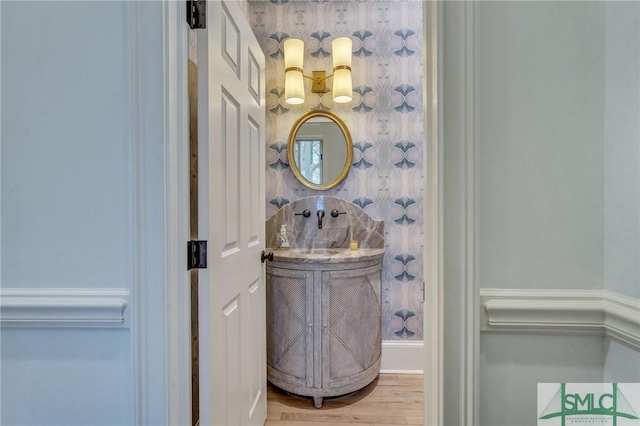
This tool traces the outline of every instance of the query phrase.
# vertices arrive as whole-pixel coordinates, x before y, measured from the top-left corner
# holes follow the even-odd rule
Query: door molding
[[[187,74],[188,44],[184,2],[129,2],[129,23],[132,105],[134,192],[134,275],[133,279],[131,340],[134,383],[134,425],[191,424],[190,283],[186,265],[186,242],[189,238],[189,166]]]
[[[191,382],[190,360],[189,283],[184,256],[180,249],[188,239],[188,144],[179,143],[188,139],[188,102],[186,85],[187,47],[187,32],[183,7],[179,2],[143,2],[131,7],[139,9],[160,9],[162,54],[162,110],[163,136],[162,153],[165,163],[161,180],[163,201],[160,212],[163,216],[163,286],[146,286],[146,293],[162,293],[163,314],[159,324],[149,308],[153,299],[141,300],[145,281],[141,275],[136,281],[133,304],[136,320],[134,339],[136,389],[135,424],[191,424],[190,388]],[[442,425],[444,420],[443,387],[444,355],[444,242],[445,229],[443,219],[444,205],[444,118],[443,91],[444,4],[440,2],[424,2],[425,66],[425,133],[427,140],[425,185],[426,191],[425,216],[425,275],[426,279],[424,320],[425,352],[425,424]],[[479,301],[475,275],[476,229],[475,124],[475,57],[476,9],[471,2],[464,2],[457,17],[457,27],[462,34],[462,45],[464,107],[461,113],[465,159],[459,159],[461,171],[455,182],[463,191],[465,204],[457,219],[463,222],[462,248],[458,253],[465,260],[459,262],[459,269],[466,277],[459,285],[465,300],[458,305],[462,309],[470,309],[457,326],[463,349],[456,363],[466,372],[453,386],[459,390],[459,417],[466,424],[477,424],[477,375],[479,334],[477,316]],[[145,117],[145,103],[155,95],[142,87],[144,70],[152,66],[139,61],[148,43],[155,43],[147,34],[142,40],[144,24],[157,27],[158,11],[154,13],[136,13],[138,40],[134,53],[134,89],[138,95],[135,126],[140,133],[153,117]],[[137,264],[141,266],[146,262],[141,257],[143,244],[152,238],[140,230],[137,234]],[[161,344],[144,336],[144,329],[162,329]],[[139,194],[149,176],[143,171],[136,175],[136,186]],[[149,136],[138,139],[143,146],[152,142]],[[137,164],[144,163],[144,149],[138,149],[142,156],[137,158]],[[153,377],[162,377],[162,386],[149,380]],[[143,202],[147,210],[158,204]],[[154,351],[162,347],[162,356]],[[144,216],[138,209],[136,218]],[[157,366],[166,359],[166,365]]]
[[[423,50],[424,54],[423,69],[424,81],[423,102],[425,106],[424,129],[426,144],[424,163],[426,167],[424,186],[425,190],[425,201],[423,205],[425,258],[424,269],[423,339],[424,405],[424,415],[425,425],[443,425],[443,379],[444,357],[443,347],[444,337],[444,292],[443,269],[443,185],[443,116],[442,93],[440,89],[442,85],[443,29],[442,25],[443,9],[441,2],[423,2]]]
[[[188,26],[186,22],[186,9],[182,2],[162,2],[164,9],[164,54],[165,58],[164,81],[167,92],[164,99],[164,112],[167,125],[165,164],[168,169],[165,175],[165,237],[168,245],[165,251],[166,265],[165,277],[167,283],[165,309],[167,321],[165,327],[167,342],[165,348],[168,369],[165,373],[167,386],[166,398],[166,424],[191,424],[192,403],[191,392],[192,381],[191,356],[192,341],[191,330],[191,279],[187,268],[186,243],[191,238],[190,229],[190,172],[188,74]]]
[[[439,164],[442,182],[440,187],[441,203],[441,279],[439,286],[443,312],[443,333],[451,338],[439,342],[443,351],[442,371],[447,373],[447,387],[440,386],[443,413],[440,424],[478,425],[479,341],[479,295],[477,270],[478,222],[478,150],[477,99],[478,75],[477,69],[478,47],[478,8],[475,1],[459,2],[439,2],[441,51],[446,50],[446,55],[441,54],[438,58],[442,69],[438,108],[441,127],[439,145],[441,158]]]
[[[478,213],[479,161],[478,148],[479,138],[478,97],[479,71],[477,67],[479,54],[478,50],[479,30],[478,19],[479,8],[473,1],[465,1],[464,5],[465,71],[465,126],[464,165],[466,170],[464,181],[466,197],[465,209],[466,229],[463,246],[466,252],[464,289],[465,301],[463,308],[467,314],[462,325],[463,332],[466,340],[462,357],[465,368],[463,402],[461,412],[466,425],[479,425],[479,349],[480,343],[478,255],[479,238]]]

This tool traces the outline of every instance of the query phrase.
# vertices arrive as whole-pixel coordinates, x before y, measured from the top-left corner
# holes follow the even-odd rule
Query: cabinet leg
[[[323,401],[323,397],[313,397],[314,405],[315,408],[318,409],[322,407]]]

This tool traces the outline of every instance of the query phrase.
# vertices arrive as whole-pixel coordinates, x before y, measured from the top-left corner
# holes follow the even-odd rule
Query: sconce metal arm
[[[290,67],[285,69],[285,73],[291,71],[296,71],[301,72],[304,78],[310,79],[319,82],[326,80],[334,76],[335,70],[346,69],[351,71],[351,67],[345,65],[337,66],[333,69],[334,73],[326,75],[326,71],[313,71],[313,74],[317,75],[305,75],[303,69],[298,67]]]

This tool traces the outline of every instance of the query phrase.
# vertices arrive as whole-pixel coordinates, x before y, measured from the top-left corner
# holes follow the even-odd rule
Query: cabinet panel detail
[[[267,297],[267,362],[269,366],[291,377],[295,383],[301,382],[305,385],[310,376],[307,354],[310,350],[309,345],[311,341],[309,325],[312,317],[313,307],[308,302],[307,298],[311,293],[313,278],[313,272],[279,270],[275,269],[267,277],[266,283]]]
[[[380,357],[381,335],[381,319],[380,302],[376,288],[380,280],[380,272],[366,275],[356,276],[352,273],[348,274],[328,272],[328,286],[322,289],[328,292],[328,312],[329,328],[328,339],[330,367],[327,379],[329,380],[349,377],[366,369],[375,363]]]

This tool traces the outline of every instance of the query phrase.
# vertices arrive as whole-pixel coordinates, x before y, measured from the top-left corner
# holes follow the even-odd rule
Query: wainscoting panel
[[[530,289],[488,289],[480,289],[481,319],[481,331],[486,332],[557,333],[577,333],[600,334],[640,350],[640,300],[604,290],[560,290],[550,289],[546,290]]]
[[[127,307],[129,296],[129,290],[124,288],[112,289],[73,289],[65,288],[43,289],[33,288],[27,289],[8,288],[0,290],[0,326],[5,327],[102,327],[129,328]]]

